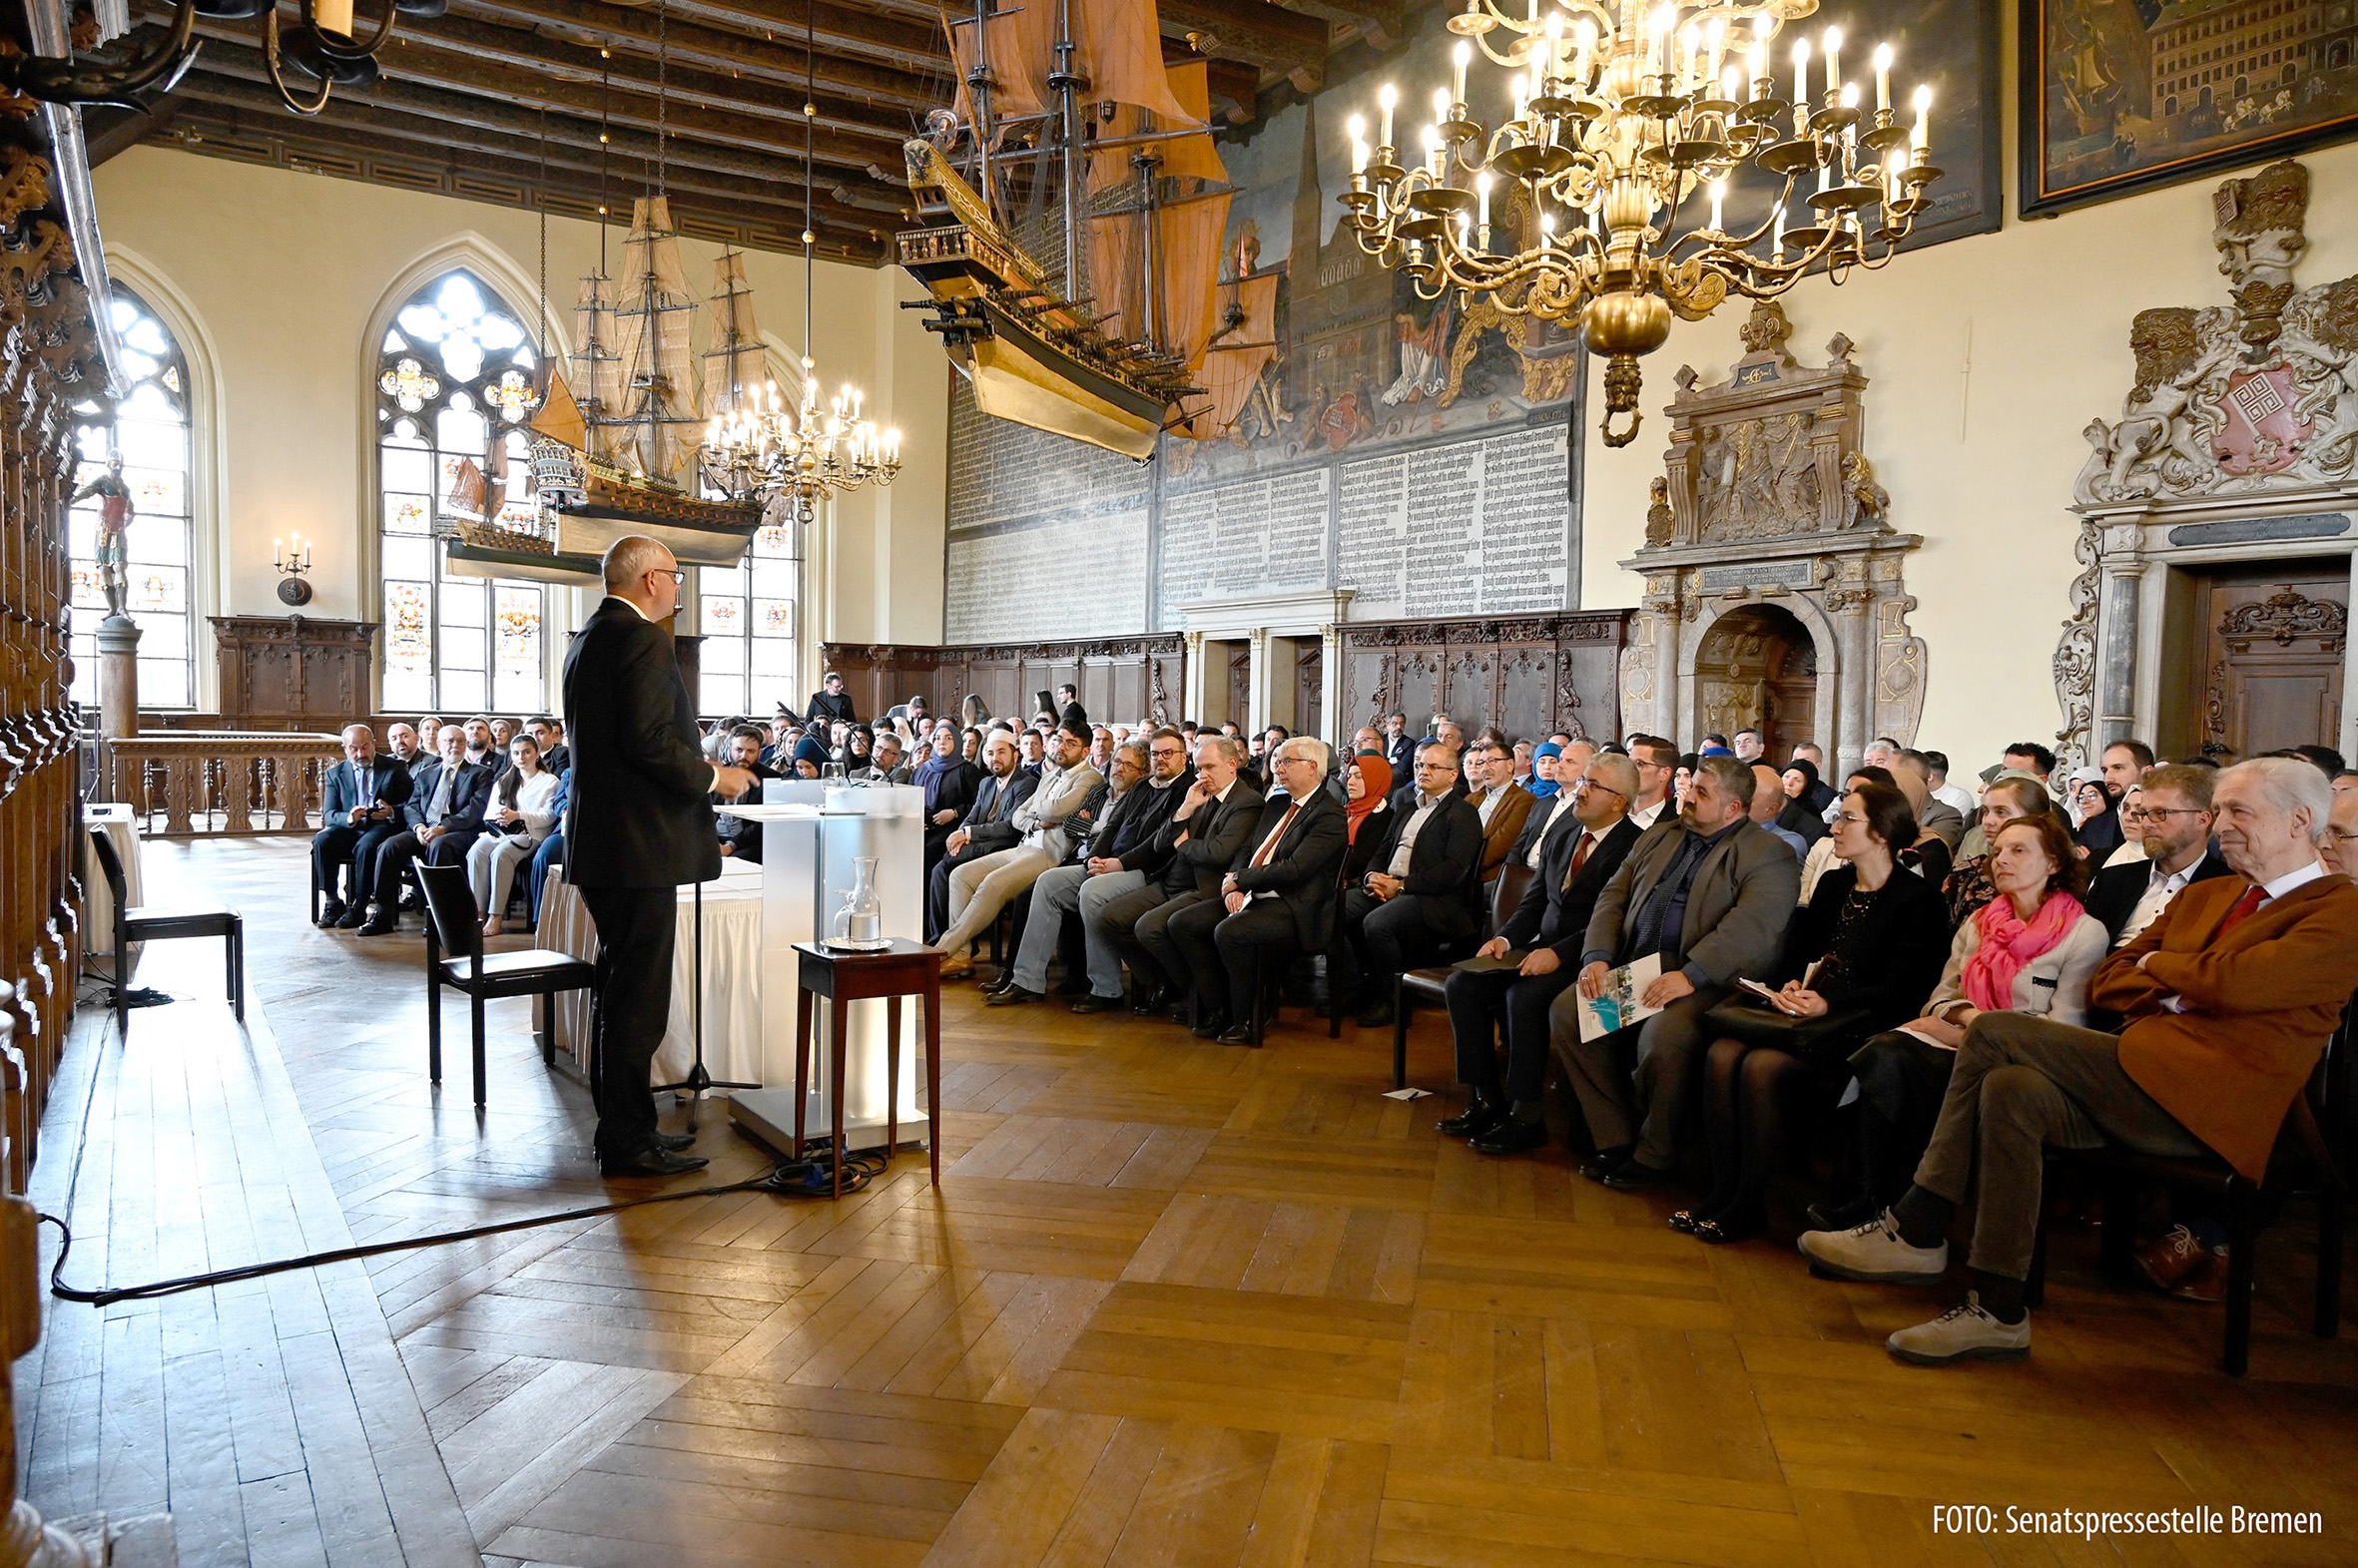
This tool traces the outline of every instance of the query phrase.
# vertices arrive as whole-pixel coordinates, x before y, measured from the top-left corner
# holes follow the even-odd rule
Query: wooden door
[[[1225,709],[1221,722],[1235,722],[1242,730],[1248,725],[1251,712],[1251,652],[1249,643],[1238,642],[1228,644]]]
[[[2339,745],[2349,588],[2346,565],[2319,563],[2275,563],[2264,567],[2223,569],[2207,575],[2200,585],[2203,666],[2195,689],[2202,694],[2201,748],[2206,754],[2232,761],[2295,745]]]

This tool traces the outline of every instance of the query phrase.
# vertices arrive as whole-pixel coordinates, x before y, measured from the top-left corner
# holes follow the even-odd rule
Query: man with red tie
[[[1940,1319],[1892,1334],[1886,1347],[1913,1364],[2028,1355],[2030,1330],[2023,1298],[2042,1200],[2043,1146],[2117,1146],[2163,1158],[2215,1154],[2255,1183],[2263,1176],[2276,1133],[2358,983],[2358,887],[2325,867],[2317,849],[2330,815],[2330,785],[2310,762],[2261,757],[2222,772],[2212,792],[2219,849],[2235,874],[2187,884],[2141,934],[2106,958],[2089,982],[2088,1000],[2124,1018],[2117,1037],[2011,1012],[1983,1012],[1963,1038],[1941,1115],[1912,1187],[1888,1212],[1851,1231],[1804,1233],[1799,1246],[1823,1275],[1889,1283],[1938,1284],[1948,1263],[1947,1229],[1979,1159],[1980,1190],[1970,1262],[1976,1287]]]
[[[1470,962],[1454,969],[1444,987],[1456,1045],[1459,1078],[1471,1091],[1466,1111],[1438,1124],[1443,1135],[1468,1138],[1479,1152],[1503,1156],[1545,1147],[1542,1089],[1550,1045],[1550,1008],[1557,995],[1576,980],[1585,932],[1596,898],[1642,833],[1627,813],[1639,786],[1636,765],[1624,754],[1592,756],[1577,779],[1562,785],[1572,800],[1542,843],[1538,871],[1497,933]],[[1494,1040],[1502,1029],[1507,1045],[1503,1075]]]

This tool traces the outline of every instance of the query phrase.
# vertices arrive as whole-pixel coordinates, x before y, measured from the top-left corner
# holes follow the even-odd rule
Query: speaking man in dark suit
[[[377,848],[400,829],[400,807],[410,796],[410,781],[407,769],[377,754],[373,732],[366,725],[354,724],[342,731],[346,761],[333,766],[324,778],[323,827],[310,841],[314,879],[326,894],[316,923],[323,927],[339,923],[349,913],[365,910],[369,888],[367,871]],[[339,895],[339,871],[351,866],[349,900]],[[362,923],[356,913],[351,925]]]
[[[1320,951],[1328,939],[1340,861],[1347,843],[1346,813],[1323,788],[1331,755],[1325,742],[1305,737],[1284,741],[1267,764],[1279,791],[1266,798],[1260,821],[1230,864],[1216,896],[1185,907],[1168,921],[1168,935],[1187,960],[1200,1010],[1195,1033],[1229,1044],[1259,1045],[1252,1028],[1253,992],[1263,965],[1280,962],[1292,951]]]
[[[570,808],[566,822],[568,880],[579,889],[599,933],[593,1089],[599,1120],[594,1143],[602,1176],[664,1177],[701,1168],[707,1161],[680,1153],[690,1139],[659,1132],[650,1084],[652,1058],[667,1026],[678,884],[717,877],[721,859],[711,794],[735,798],[755,787],[750,771],[708,763],[667,624],[678,608],[683,575],[667,547],[644,536],[626,536],[609,547],[602,562],[606,596],[569,645],[563,671],[563,709],[572,752]]]
[[[1454,969],[1444,986],[1456,1044],[1459,1080],[1471,1090],[1466,1112],[1438,1124],[1444,1135],[1467,1137],[1479,1152],[1508,1155],[1545,1144],[1542,1091],[1550,1042],[1550,1009],[1557,996],[1575,981],[1587,927],[1597,897],[1641,834],[1626,812],[1638,786],[1636,767],[1626,755],[1592,756],[1578,779],[1562,785],[1572,800],[1541,844],[1540,864],[1520,900],[1476,958]],[[1506,1064],[1502,1075],[1494,1040],[1503,1031]]]
[[[367,884],[373,886],[377,905],[374,915],[356,929],[363,936],[385,935],[396,930],[402,874],[413,860],[423,858],[432,864],[464,864],[468,848],[480,833],[493,780],[490,770],[465,762],[466,737],[460,727],[444,724],[437,735],[439,760],[412,776],[409,798],[401,809],[404,827],[380,843],[367,863]]]

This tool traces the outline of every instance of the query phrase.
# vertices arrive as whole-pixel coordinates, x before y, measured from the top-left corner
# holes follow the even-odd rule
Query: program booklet
[[[1663,1009],[1646,1006],[1641,998],[1663,972],[1660,954],[1654,953],[1607,972],[1598,996],[1580,1001],[1580,1036],[1583,1041],[1593,1040],[1648,1019]]]

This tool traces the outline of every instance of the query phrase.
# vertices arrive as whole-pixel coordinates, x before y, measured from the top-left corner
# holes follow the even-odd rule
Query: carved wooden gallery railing
[[[248,835],[308,833],[317,827],[324,771],[342,755],[336,736],[235,732],[175,732],[127,737],[110,743],[112,798],[131,804],[149,836]]]

